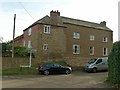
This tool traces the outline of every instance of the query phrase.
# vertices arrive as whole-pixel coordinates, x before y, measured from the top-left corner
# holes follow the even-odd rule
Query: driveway
[[[42,75],[24,75],[8,76],[3,76],[3,80],[2,84],[3,88],[101,88],[110,87],[108,86],[103,82],[106,80],[108,73],[106,72],[91,73],[83,72],[73,72],[72,74],[66,75],[50,75],[46,76]]]

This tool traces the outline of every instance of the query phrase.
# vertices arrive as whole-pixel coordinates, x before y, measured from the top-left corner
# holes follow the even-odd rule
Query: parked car
[[[38,69],[39,73],[46,75],[53,74],[60,74],[61,72],[61,74],[65,73],[66,74],[70,74],[72,71],[71,67],[65,66],[63,66],[59,64],[51,63],[44,63],[46,64],[39,65]]]
[[[103,70],[108,70],[108,63],[107,59],[108,61],[108,57],[104,57],[100,58],[92,59],[90,61],[86,63],[84,67],[85,71],[92,72],[90,71],[95,72]]]

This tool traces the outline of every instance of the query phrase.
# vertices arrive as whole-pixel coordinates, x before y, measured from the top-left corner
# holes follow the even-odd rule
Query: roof
[[[78,25],[89,27],[100,29],[103,29],[113,31],[111,30],[107,27],[107,26],[96,23],[87,21],[83,21],[83,20],[76,19],[65,17],[62,16],[62,21],[65,23],[73,24]]]
[[[45,24],[50,24],[50,17],[47,15],[42,18],[38,20],[28,27],[24,30],[22,31],[25,31],[29,28],[35,25],[40,23]]]
[[[14,39],[16,41],[24,38],[24,37],[23,33],[22,35],[18,36]]]
[[[83,26],[88,27],[99,29],[107,30],[111,31],[113,31],[106,26],[107,25],[102,25],[98,23],[91,22],[77,19],[69,18],[70,17],[59,16],[58,19],[58,24],[56,25],[61,26],[65,26],[64,23],[75,24],[75,25],[79,25]],[[50,18],[47,14],[46,16],[40,19],[24,30],[24,31],[28,29],[30,27],[37,24],[47,24],[52,25],[50,21]]]
[[[50,19],[50,18],[47,14],[46,16],[34,23],[34,24],[38,23],[42,24],[40,23],[44,24],[47,24],[52,25]],[[60,16],[56,17],[58,18],[57,25],[58,26],[64,26],[62,21],[62,17]]]
[[[48,24],[50,24],[50,18],[47,14],[46,16],[40,19],[33,24],[39,23]]]
[[[14,37],[14,41],[15,41],[20,40],[24,38],[24,34],[23,34],[19,36],[18,35],[15,39]],[[12,39],[10,42],[11,44],[13,41]]]

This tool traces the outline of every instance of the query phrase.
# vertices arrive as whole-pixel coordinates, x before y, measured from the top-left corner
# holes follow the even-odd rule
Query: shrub
[[[120,40],[119,42],[115,42],[113,45],[112,50],[108,57],[108,80],[110,83],[119,84],[120,84]]]
[[[14,48],[14,52],[15,56],[28,56],[28,52],[26,48],[26,47],[17,46]]]

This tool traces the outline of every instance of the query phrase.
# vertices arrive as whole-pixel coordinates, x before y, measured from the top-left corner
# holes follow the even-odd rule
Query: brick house
[[[81,20],[71,18],[60,16],[60,12],[56,11],[51,11],[50,14],[50,16],[47,15],[34,23],[23,31],[24,32],[23,36],[24,38],[23,45],[29,48],[37,49],[36,50],[36,57],[40,59],[54,59],[61,58],[65,60],[70,64],[72,63],[72,65],[82,65],[88,60],[91,58],[107,56],[111,50],[113,41],[113,31],[106,26],[106,22],[104,21],[99,23],[95,23]]]
[[[17,45],[22,46],[23,46],[24,37],[23,33],[22,35],[18,36],[14,39],[15,45],[15,46],[19,46]]]

